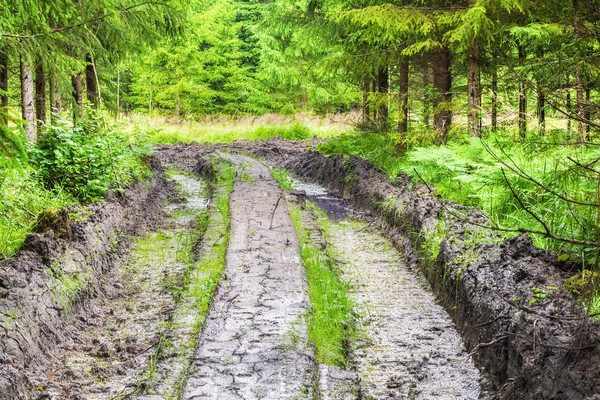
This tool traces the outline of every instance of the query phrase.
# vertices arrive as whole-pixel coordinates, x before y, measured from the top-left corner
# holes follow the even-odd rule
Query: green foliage
[[[355,332],[353,306],[348,294],[348,285],[340,281],[335,271],[335,267],[329,255],[310,242],[310,232],[304,225],[302,219],[302,210],[297,207],[290,207],[290,213],[300,240],[300,254],[306,271],[309,288],[309,295],[313,310],[310,314],[308,338],[317,346],[316,357],[318,361],[326,364],[344,367],[346,363],[346,346],[349,339]]]
[[[76,203],[71,195],[65,192],[54,192],[43,187],[35,176],[35,171],[27,166],[16,165],[11,168],[0,168],[0,259],[16,252],[21,246],[26,235],[33,229],[39,213],[46,209],[58,209],[64,206]]]
[[[36,167],[41,180],[47,188],[60,192],[64,190],[83,202],[97,201],[107,192],[121,189],[123,185],[128,185],[134,180],[148,175],[148,169],[142,158],[149,154],[150,149],[138,139],[134,141],[110,127],[105,128],[101,117],[92,115],[79,126],[75,127],[68,121],[60,120],[45,126],[43,134],[31,152],[31,161]]]
[[[597,208],[575,204],[561,200],[547,189],[576,201],[594,204],[597,198],[597,174],[577,168],[570,159],[584,164],[600,158],[600,149],[596,146],[560,145],[547,138],[532,137],[530,141],[516,142],[505,136],[493,136],[485,140],[465,137],[459,138],[445,146],[431,146],[417,147],[403,154],[397,152],[396,141],[392,135],[352,133],[331,140],[319,146],[319,150],[326,154],[352,154],[369,160],[381,168],[393,178],[403,171],[419,183],[422,179],[434,186],[436,195],[459,203],[482,208],[489,214],[494,222],[505,228],[516,229],[522,228],[539,231],[545,229],[527,210],[532,212],[546,223],[556,236],[597,243]],[[568,244],[561,241],[534,234],[534,243],[539,247],[572,252],[572,258],[593,266],[598,260],[596,247]],[[511,171],[506,165],[520,168],[524,173],[537,181],[541,186]],[[509,182],[504,178],[503,169]]]

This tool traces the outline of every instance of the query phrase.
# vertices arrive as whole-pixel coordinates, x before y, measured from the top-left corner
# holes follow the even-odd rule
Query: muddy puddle
[[[49,379],[45,392],[53,399],[129,399],[144,395],[157,395],[162,399],[178,398],[178,392],[183,384],[200,323],[195,303],[185,290],[194,280],[200,268],[191,251],[202,233],[197,224],[205,215],[210,202],[206,183],[197,177],[171,170],[167,177],[175,183],[180,196],[164,207],[169,215],[166,228],[148,233],[138,239],[131,252],[109,277],[107,293],[89,319],[77,321],[81,331],[77,341],[65,347],[62,357],[47,372]]]
[[[326,212],[329,218],[333,220],[340,220],[347,217],[349,214],[349,205],[347,201],[338,197],[332,195],[324,188],[316,184],[306,183],[296,179],[290,178],[292,189],[304,193],[307,197],[310,200]]]

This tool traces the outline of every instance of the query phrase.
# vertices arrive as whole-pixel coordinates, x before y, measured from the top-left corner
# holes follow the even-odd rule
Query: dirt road
[[[298,240],[291,220],[284,203],[282,190],[272,178],[269,169],[255,160],[243,156],[221,155],[227,160],[237,165],[240,179],[236,181],[230,198],[231,230],[225,274],[205,324],[183,397],[187,400],[203,398],[224,399],[313,399],[314,356],[310,347],[303,347],[307,336],[305,317],[310,307],[303,268],[298,252]]]

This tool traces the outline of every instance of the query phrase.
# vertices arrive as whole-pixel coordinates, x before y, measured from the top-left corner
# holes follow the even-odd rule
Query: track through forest
[[[0,399],[211,399],[493,399],[490,371],[501,366],[487,362],[485,372],[472,356],[478,352],[501,348],[503,337],[490,341],[476,329],[489,329],[497,338],[505,320],[483,309],[482,322],[459,330],[454,323],[476,314],[463,312],[450,317],[444,289],[425,275],[407,246],[410,239],[387,225],[383,218],[347,199],[376,199],[376,192],[349,193],[344,199],[332,195],[340,171],[342,184],[360,184],[368,190],[391,190],[400,195],[413,195],[379,180],[370,166],[360,161],[328,159],[305,150],[310,143],[275,141],[235,146],[173,147],[162,148],[153,159],[155,174],[152,182],[131,188],[121,200],[97,205],[88,221],[71,225],[69,235],[61,236],[58,227],[42,235],[31,235],[19,257],[3,265],[0,272],[23,270],[24,275],[10,275],[20,307],[12,320],[3,319],[5,335],[0,352],[22,362],[26,371],[0,369],[0,384],[9,389]],[[319,253],[325,267],[346,287],[352,314],[334,322],[338,331],[345,333],[342,352],[329,360],[311,335],[312,318],[318,318],[314,294],[329,298],[327,292],[315,292],[305,253],[307,245]],[[428,218],[437,205],[428,199],[425,208],[411,197],[425,229],[433,226]],[[442,279],[455,290],[464,277],[447,268]],[[450,305],[473,307],[461,292],[453,291]],[[511,329],[530,329],[521,312],[511,322]],[[299,178],[284,177],[271,167],[288,166]],[[544,254],[534,255],[527,262],[541,271]],[[498,296],[482,297],[480,282],[470,296],[489,302]],[[553,274],[530,272],[536,280],[553,278]],[[331,181],[330,191],[311,182]],[[460,267],[445,250],[439,254]],[[485,285],[505,283],[486,277]],[[517,251],[533,251],[517,242]],[[12,296],[1,305],[10,310]],[[539,315],[532,327],[545,323]],[[493,257],[501,253],[490,247]],[[543,384],[539,390],[554,390]],[[370,184],[362,185],[363,174]]]

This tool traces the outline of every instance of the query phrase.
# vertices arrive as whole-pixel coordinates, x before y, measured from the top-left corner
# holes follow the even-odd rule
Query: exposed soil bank
[[[438,218],[448,209],[464,214],[471,221],[486,222],[480,211],[468,210],[423,194],[428,189],[413,182],[406,176],[400,176],[393,185],[384,173],[368,162],[354,157],[337,156],[328,158],[316,153],[304,153],[280,164],[303,178],[323,185],[336,194],[350,200],[355,205],[372,213],[386,233],[414,265],[420,264],[425,275],[462,332],[467,347],[477,362],[488,374],[497,397],[507,399],[590,399],[600,393],[600,375],[599,324],[587,317],[583,309],[561,285],[562,281],[555,255],[535,248],[528,237],[522,236],[505,241],[486,231],[479,230],[446,213],[443,224],[438,224]]]
[[[73,213],[64,210],[58,213],[58,221],[43,234],[32,234],[26,240],[23,248],[14,258],[0,264],[0,316],[1,320],[0,339],[0,399],[20,399],[44,397],[43,390],[48,378],[45,374],[45,367],[60,351],[73,345],[78,333],[99,313],[97,298],[112,295],[120,289],[106,284],[106,274],[119,264],[130,241],[126,235],[135,235],[161,225],[163,218],[161,207],[173,189],[166,181],[159,162],[155,160],[151,163],[155,175],[150,182],[139,183],[113,199],[90,206],[84,221],[76,222]]]

